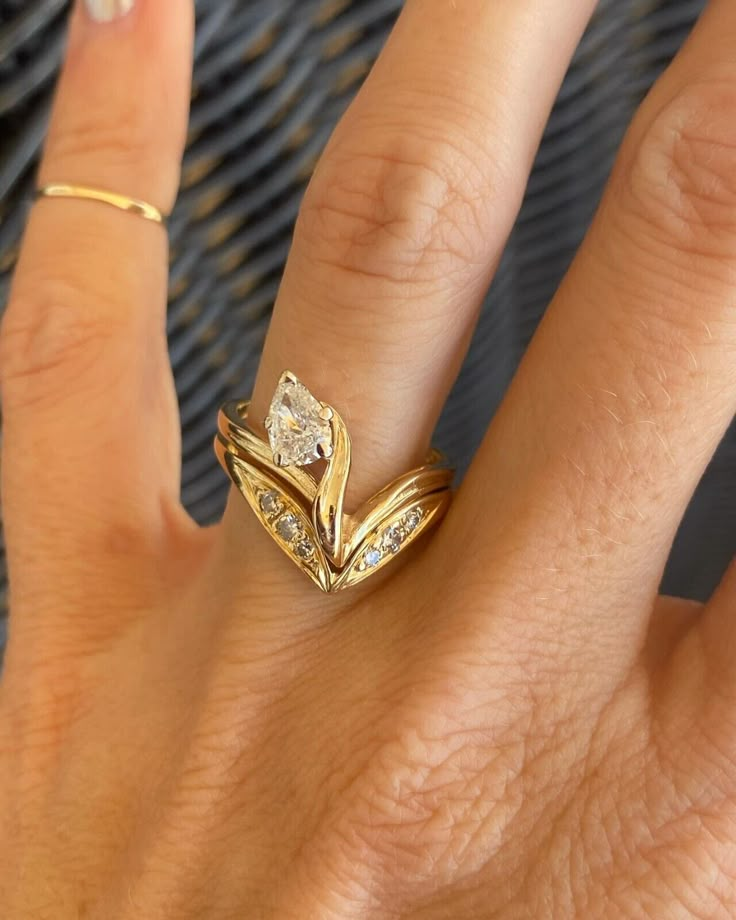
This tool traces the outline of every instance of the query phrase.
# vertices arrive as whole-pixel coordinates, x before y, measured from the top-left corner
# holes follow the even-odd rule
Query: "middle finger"
[[[571,661],[605,668],[615,681],[640,650],[673,538],[698,482],[736,412],[736,219],[736,128],[736,8],[731,0],[711,0],[687,43],[644,102],[625,139],[602,204],[579,253],[538,330],[458,496],[453,524],[444,529],[436,551],[472,543],[477,553],[462,572],[474,584],[504,577],[493,589],[514,600],[505,616],[478,611],[495,650],[502,634],[512,655],[522,646],[555,655],[554,675]]]
[[[250,418],[263,419],[280,373],[290,367],[319,398],[334,405],[346,420],[353,440],[354,470],[347,502],[361,501],[392,478],[421,461],[442,406],[462,360],[477,312],[516,215],[545,120],[595,0],[517,0],[513,3],[478,0],[409,0],[378,62],[331,139],[306,192],[256,383]]]

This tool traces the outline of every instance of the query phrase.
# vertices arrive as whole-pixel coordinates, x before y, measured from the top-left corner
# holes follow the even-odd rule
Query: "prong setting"
[[[266,423],[268,437],[275,463],[282,467],[293,466],[302,467],[330,457],[333,451],[333,422],[334,410],[314,397],[293,373],[286,371],[281,377],[271,402]]]

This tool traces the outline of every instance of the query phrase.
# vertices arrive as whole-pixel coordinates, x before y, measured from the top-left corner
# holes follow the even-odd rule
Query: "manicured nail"
[[[108,22],[127,14],[133,7],[135,0],[85,0],[85,4],[90,17],[97,22]]]

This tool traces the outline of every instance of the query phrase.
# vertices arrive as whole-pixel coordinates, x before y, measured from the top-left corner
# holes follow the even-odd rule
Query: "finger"
[[[736,719],[733,714],[733,705],[736,700],[736,675],[734,671],[734,654],[736,650],[736,560],[734,560],[724,576],[698,625],[697,638],[698,644],[705,656],[711,685],[715,691],[712,708],[722,720],[728,710],[728,724],[736,728]]]
[[[440,410],[458,370],[478,310],[516,214],[545,121],[574,48],[592,7],[593,1],[488,3],[483,0],[409,0],[376,66],[331,139],[306,192],[258,374],[251,416],[262,420],[282,370],[289,368],[321,399],[334,405],[345,419],[352,435],[354,463],[348,502],[353,505],[423,458]]]
[[[509,583],[526,584],[533,568],[534,595],[527,598],[530,615],[503,624],[518,648],[518,629],[542,648],[560,647],[553,639],[564,635],[567,653],[615,667],[634,654],[641,640],[674,534],[697,483],[736,410],[736,218],[736,131],[733,114],[736,103],[736,7],[727,0],[713,0],[683,51],[643,105],[628,134],[599,213],[575,263],[542,324],[467,479],[454,525],[454,538],[461,546],[473,522],[483,520],[482,541],[476,560],[478,573],[494,571],[493,560],[502,557]],[[472,520],[461,515],[472,507]]]
[[[648,627],[645,644],[642,653],[642,662],[649,674],[655,674],[671,657],[674,650],[693,629],[700,620],[704,609],[702,603],[683,598],[660,595],[656,600]]]
[[[14,604],[27,592],[53,584],[57,566],[66,576],[77,565],[93,566],[101,547],[124,553],[140,531],[157,540],[177,500],[179,467],[178,423],[164,330],[167,278],[167,246],[165,228],[93,200],[41,199],[33,205],[0,337],[4,426],[3,504]],[[67,55],[60,80],[38,183],[61,182],[93,186],[145,200],[166,212],[175,200],[188,111],[193,15],[190,0],[92,0],[77,5],[72,13]]]

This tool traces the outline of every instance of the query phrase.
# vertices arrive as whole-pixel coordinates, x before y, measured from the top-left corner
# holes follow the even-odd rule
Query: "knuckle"
[[[368,854],[374,872],[392,888],[397,882],[406,894],[415,894],[431,881],[446,883],[456,881],[464,874],[463,858],[458,841],[463,838],[470,847],[485,835],[485,826],[493,817],[494,808],[477,794],[478,779],[460,770],[449,753],[442,753],[442,761],[436,759],[432,740],[416,736],[398,741],[378,754],[371,766],[371,775],[354,794],[349,819],[350,830],[345,837],[358,842],[361,852]],[[425,748],[424,754],[417,753],[417,747]],[[460,750],[456,759],[463,758]]]
[[[168,162],[168,147],[172,145],[170,127],[162,114],[164,107],[160,88],[155,86],[142,74],[140,92],[144,92],[150,104],[141,106],[139,93],[121,90],[111,97],[109,82],[90,79],[90,73],[99,72],[100,61],[88,61],[82,55],[82,60],[76,60],[67,75],[72,84],[61,98],[47,141],[47,161],[75,166],[93,159],[109,172],[123,171],[133,177],[152,172],[156,176]],[[70,98],[81,98],[84,104],[71,105]]]
[[[446,139],[429,143],[418,133],[408,131],[400,136],[374,137],[370,149],[358,152],[338,143],[316,170],[300,209],[296,228],[311,259],[365,283],[366,278],[397,284],[415,283],[435,286],[450,274],[466,271],[469,265],[482,263],[485,256],[491,181],[486,168],[479,169],[468,143],[456,144]]]
[[[12,299],[0,323],[0,379],[4,397],[16,405],[28,405],[51,399],[60,388],[72,387],[88,375],[91,369],[105,359],[105,345],[113,332],[102,319],[103,313],[80,306],[89,300],[75,285],[60,279],[45,279],[32,285],[33,293],[20,295]]]
[[[9,665],[5,683],[7,691],[0,706],[5,732],[0,735],[0,757],[24,752],[27,756],[47,754],[59,749],[65,736],[83,719],[89,706],[93,690],[92,682],[84,676],[84,668],[73,659],[52,652],[41,659],[40,654],[24,662],[22,672],[14,662]]]
[[[644,221],[650,234],[680,252],[697,256],[720,258],[726,255],[732,256],[736,239],[736,130],[733,113],[736,102],[736,72],[724,71],[686,86],[663,108],[650,124],[637,145],[627,170],[628,188],[636,215]]]
[[[155,162],[156,156],[152,141],[153,132],[139,117],[123,115],[114,122],[93,112],[76,118],[73,124],[54,134],[49,146],[49,155],[54,162],[75,164],[94,158],[105,165],[106,170],[126,172],[135,176]]]
[[[379,736],[363,773],[351,786],[349,799],[343,803],[341,828],[345,839],[357,845],[367,868],[398,896],[400,891],[410,898],[421,895],[426,887],[439,883],[454,884],[478,867],[471,865],[479,851],[491,854],[508,832],[508,813],[499,791],[505,786],[511,797],[517,796],[526,747],[519,726],[479,726],[482,706],[470,706],[468,696],[453,677],[457,695],[465,700],[466,712],[456,708],[459,703],[437,706],[434,689],[426,687],[431,696],[398,711],[388,729],[378,728]],[[478,747],[478,732],[482,730],[493,739]]]

